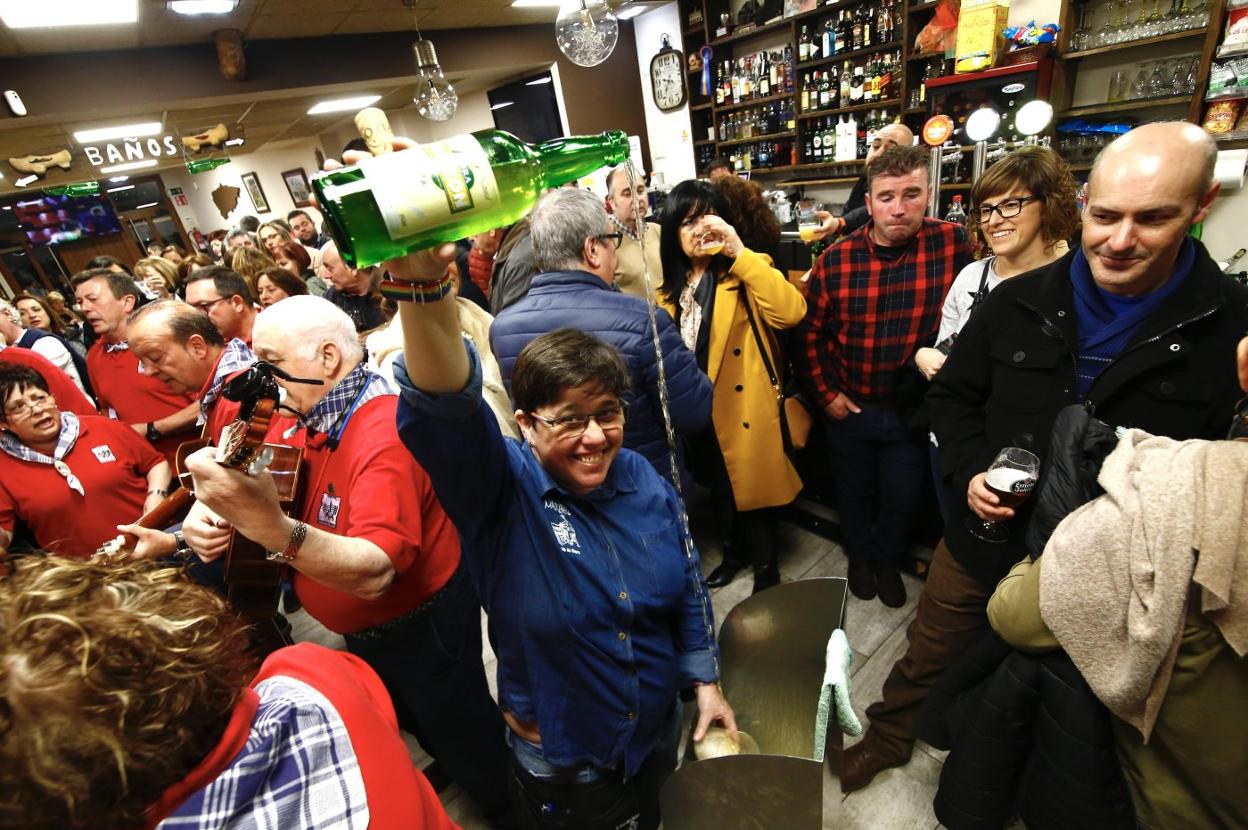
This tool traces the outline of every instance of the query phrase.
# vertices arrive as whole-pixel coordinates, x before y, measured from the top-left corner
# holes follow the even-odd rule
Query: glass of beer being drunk
[[[822,222],[816,214],[816,206],[803,204],[798,211],[798,224],[799,236],[802,242],[808,244],[815,241],[817,233],[822,226]]]
[[[1016,510],[1026,500],[1033,490],[1039,477],[1040,462],[1037,456],[1027,450],[1015,447],[1007,447],[999,452],[987,471],[986,482],[987,488],[997,495],[1001,506]],[[966,521],[966,529],[982,541],[993,543],[1004,543],[1010,539],[1009,529],[1001,522],[984,520],[972,514]]]

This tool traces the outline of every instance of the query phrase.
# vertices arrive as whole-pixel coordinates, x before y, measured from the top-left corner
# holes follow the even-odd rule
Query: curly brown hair
[[[51,556],[28,556],[15,563],[15,573],[0,582],[0,828],[32,830],[83,828],[128,830],[148,824],[147,813],[167,788],[184,778],[219,741],[244,688],[256,670],[244,625],[214,593],[192,583],[181,571],[148,563],[110,564]]]
[[[987,199],[1007,193],[1015,189],[1026,189],[1031,195],[1042,198],[1040,232],[1047,245],[1051,246],[1072,236],[1080,221],[1077,200],[1079,186],[1065,161],[1052,149],[1039,145],[1022,147],[1014,150],[986,170],[971,189],[967,225],[968,233],[984,242],[978,212]]]
[[[726,176],[716,179],[711,186],[719,193],[727,211],[725,219],[735,229],[743,244],[752,251],[768,254],[775,260],[779,251],[781,236],[780,225],[763,194],[761,186],[756,182],[744,180],[736,176]]]

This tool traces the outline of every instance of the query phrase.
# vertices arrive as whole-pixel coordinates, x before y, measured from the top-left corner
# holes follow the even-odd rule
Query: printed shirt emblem
[[[548,512],[556,514],[551,521],[551,529],[560,548],[563,552],[576,555],[581,555],[576,529],[569,519],[570,511],[565,505],[547,498],[543,503]]]
[[[341,505],[341,498],[335,495],[332,483],[322,496],[318,510],[317,523],[331,528],[336,528]]]
[[[91,448],[92,452],[100,463],[110,463],[116,461],[116,457],[109,446],[106,444]]]

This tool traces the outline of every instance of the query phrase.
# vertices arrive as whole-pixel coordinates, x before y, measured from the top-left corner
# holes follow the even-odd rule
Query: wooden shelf
[[[735,104],[726,104],[714,107],[717,113],[729,112],[737,110],[771,103],[794,97],[792,93],[782,93],[760,98],[755,98]]]
[[[833,4],[820,4],[810,11],[802,12],[789,18],[792,23],[838,13],[843,9],[851,9],[868,2],[878,2],[878,0],[841,0]]]
[[[755,167],[737,172],[749,172],[752,174],[765,174],[770,175],[791,172],[798,168],[789,164],[784,166],[762,167]]]
[[[785,131],[785,132],[762,135],[745,138],[741,138],[718,142],[721,147],[738,145],[779,139],[794,138],[797,134],[793,131]]]
[[[754,26],[749,31],[741,32],[734,32],[722,38],[713,39],[709,41],[710,45],[715,46],[722,45],[752,38],[777,31],[791,24],[793,18],[784,18],[761,26]]]
[[[694,112],[704,111],[715,108],[713,102],[709,101],[707,102],[690,106],[690,111]]]
[[[899,102],[898,97],[889,99],[825,110],[817,110],[796,115],[799,120],[838,115],[844,113],[881,108],[886,109],[896,108]]]
[[[1066,61],[1073,61],[1099,55],[1115,53],[1121,51],[1204,36],[1207,32],[1207,27],[1169,33],[1149,38],[1073,52],[1069,52],[1062,56]]]
[[[861,49],[842,52],[812,61],[800,62],[795,62],[794,68],[795,72],[804,70],[813,69],[836,62],[853,60],[854,58],[894,50],[902,49],[902,40],[895,39],[885,43]]]
[[[700,139],[693,142],[695,147],[711,145],[716,144],[716,140],[712,139]]]
[[[968,182],[958,182],[954,183],[941,183],[939,187],[942,193],[946,191],[961,190],[969,190],[972,186],[972,184]]]
[[[902,111],[903,116],[924,114],[927,112],[927,108],[924,104],[917,107],[907,108]]]
[[[946,58],[944,51],[938,51],[934,52],[912,53],[906,57],[906,62],[919,61],[924,61],[936,59],[945,60]]]
[[[1084,106],[1068,109],[1057,114],[1057,118],[1065,118],[1116,113],[1137,110],[1191,104],[1192,97],[1180,95],[1129,101],[1109,102],[1102,104]]]
[[[777,183],[777,187],[781,187],[792,186],[790,187],[821,185],[850,184],[858,182],[858,176],[851,176],[849,177],[844,177],[804,180],[788,180]]]

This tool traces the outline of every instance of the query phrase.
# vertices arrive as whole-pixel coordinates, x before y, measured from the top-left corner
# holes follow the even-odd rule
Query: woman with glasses
[[[1077,185],[1065,161],[1048,147],[1034,146],[1015,150],[989,168],[972,187],[968,231],[979,236],[991,251],[991,256],[966,266],[956,277],[945,299],[936,345],[919,349],[914,360],[920,372],[930,381],[941,368],[953,344],[976,305],[1004,280],[1043,267],[1064,255],[1068,249],[1067,241],[1078,226]],[[938,468],[934,435],[931,440],[932,464],[941,511],[948,522],[952,495]]]
[[[0,364],[0,554],[9,549],[18,520],[30,528],[39,546],[53,553],[80,558],[90,557],[103,544],[117,536],[117,525],[132,522],[166,498],[172,470],[165,458],[127,424],[100,416],[80,416],[60,410],[42,375],[24,366]]]
[[[773,266],[769,257],[746,248],[733,225],[721,192],[705,182],[688,180],[675,186],[666,199],[661,236],[662,283],[659,302],[675,318],[683,340],[713,384],[712,426],[690,440],[690,457],[695,474],[710,487],[731,529],[723,561],[707,578],[711,588],[728,584],[746,564],[754,565],[754,592],[779,583],[775,543],[777,517],[773,509],[793,501],[803,484],[787,453],[776,392],[771,381],[774,372],[783,372],[784,366],[774,333],[797,325],[805,316],[806,304],[799,291]]]
[[[455,304],[450,302],[455,245],[449,244],[384,264],[391,278],[382,289],[399,301],[405,349],[394,370],[402,392],[397,419],[401,439],[430,476],[440,501],[459,531],[463,555],[489,617],[490,639],[498,659],[498,700],[507,724],[511,758],[510,798],[521,828],[657,828],[659,788],[675,767],[681,722],[678,691],[692,687],[698,708],[694,739],[700,739],[714,720],[736,732],[734,716],[719,690],[713,615],[698,556],[684,530],[682,507],[673,488],[640,454],[621,448],[626,414],[622,401],[633,382],[620,352],[592,335],[566,327],[537,336],[518,354],[510,379],[522,441],[504,439],[482,396],[481,364],[474,346],[462,337]]]

